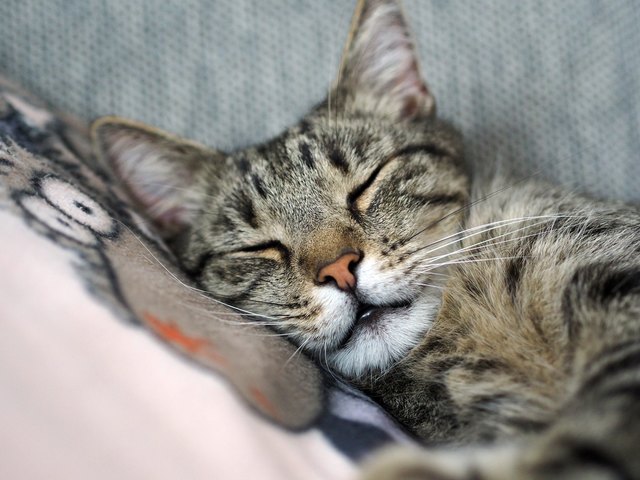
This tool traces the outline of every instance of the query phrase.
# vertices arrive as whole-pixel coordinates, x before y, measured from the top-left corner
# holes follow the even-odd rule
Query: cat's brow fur
[[[141,194],[136,196],[157,224],[173,224],[167,230],[186,270],[215,296],[264,318],[319,360],[359,385],[429,445],[472,446],[481,448],[429,456],[419,452],[392,452],[371,469],[371,478],[505,479],[510,478],[640,478],[640,247],[640,216],[637,209],[611,202],[597,201],[536,180],[517,182],[496,175],[491,181],[469,180],[459,134],[435,115],[434,100],[420,76],[410,37],[396,1],[360,1],[340,75],[329,97],[296,125],[268,143],[227,155],[188,144],[190,170],[168,168],[181,141],[159,132],[109,119],[97,123],[93,131],[99,153],[117,166],[145,155],[143,165],[162,164],[149,176],[163,179],[176,190],[136,184],[144,171],[122,179],[133,191],[161,197],[152,210]],[[319,280],[318,269],[346,252],[357,252],[358,264],[350,266],[359,283],[351,293]],[[372,325],[355,322],[364,305],[383,312]]]

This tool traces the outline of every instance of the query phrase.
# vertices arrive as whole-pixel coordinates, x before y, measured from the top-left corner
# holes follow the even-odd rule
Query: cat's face
[[[367,2],[354,21],[354,32],[343,67],[344,72],[331,97],[297,125],[266,144],[226,156],[133,123],[110,118],[99,121],[93,131],[100,154],[108,157],[121,177],[158,225],[170,234],[178,235],[177,252],[196,280],[216,298],[257,315],[254,320],[272,325],[329,366],[350,377],[386,368],[403,357],[424,336],[439,309],[443,270],[426,268],[427,261],[451,251],[449,236],[457,233],[468,194],[468,182],[461,165],[461,148],[456,134],[433,114],[433,100],[420,78],[411,45],[399,9],[394,2]]]

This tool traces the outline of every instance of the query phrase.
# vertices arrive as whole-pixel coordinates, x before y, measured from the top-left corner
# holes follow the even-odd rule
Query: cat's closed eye
[[[394,169],[397,164],[394,158],[378,166],[363,183],[350,192],[347,198],[347,205],[349,210],[355,218],[359,218],[367,209],[375,195],[378,186],[387,175]]]
[[[270,240],[270,241],[238,248],[226,253],[236,257],[256,257],[280,261],[286,261],[290,256],[290,251],[283,243],[277,240]]]

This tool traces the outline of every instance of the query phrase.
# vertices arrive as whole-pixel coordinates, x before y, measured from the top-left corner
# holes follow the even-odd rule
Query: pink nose
[[[334,281],[340,290],[348,292],[353,291],[356,285],[356,277],[352,271],[353,267],[361,260],[361,253],[351,251],[341,255],[336,259],[330,263],[318,269],[316,280],[320,283],[327,283],[330,279]]]

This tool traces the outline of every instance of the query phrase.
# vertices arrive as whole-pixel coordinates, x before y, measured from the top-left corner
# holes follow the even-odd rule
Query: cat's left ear
[[[144,212],[153,222],[163,236],[170,237],[181,232],[191,224],[206,194],[203,179],[206,169],[224,158],[222,154],[192,141],[180,138],[163,131],[138,122],[117,117],[102,117],[94,122],[91,129],[94,150],[100,159],[109,166]]]
[[[435,113],[435,101],[421,75],[413,40],[398,0],[360,0],[357,5],[333,94],[344,103],[345,107],[391,117],[397,119],[409,119],[422,116],[426,117]]]

